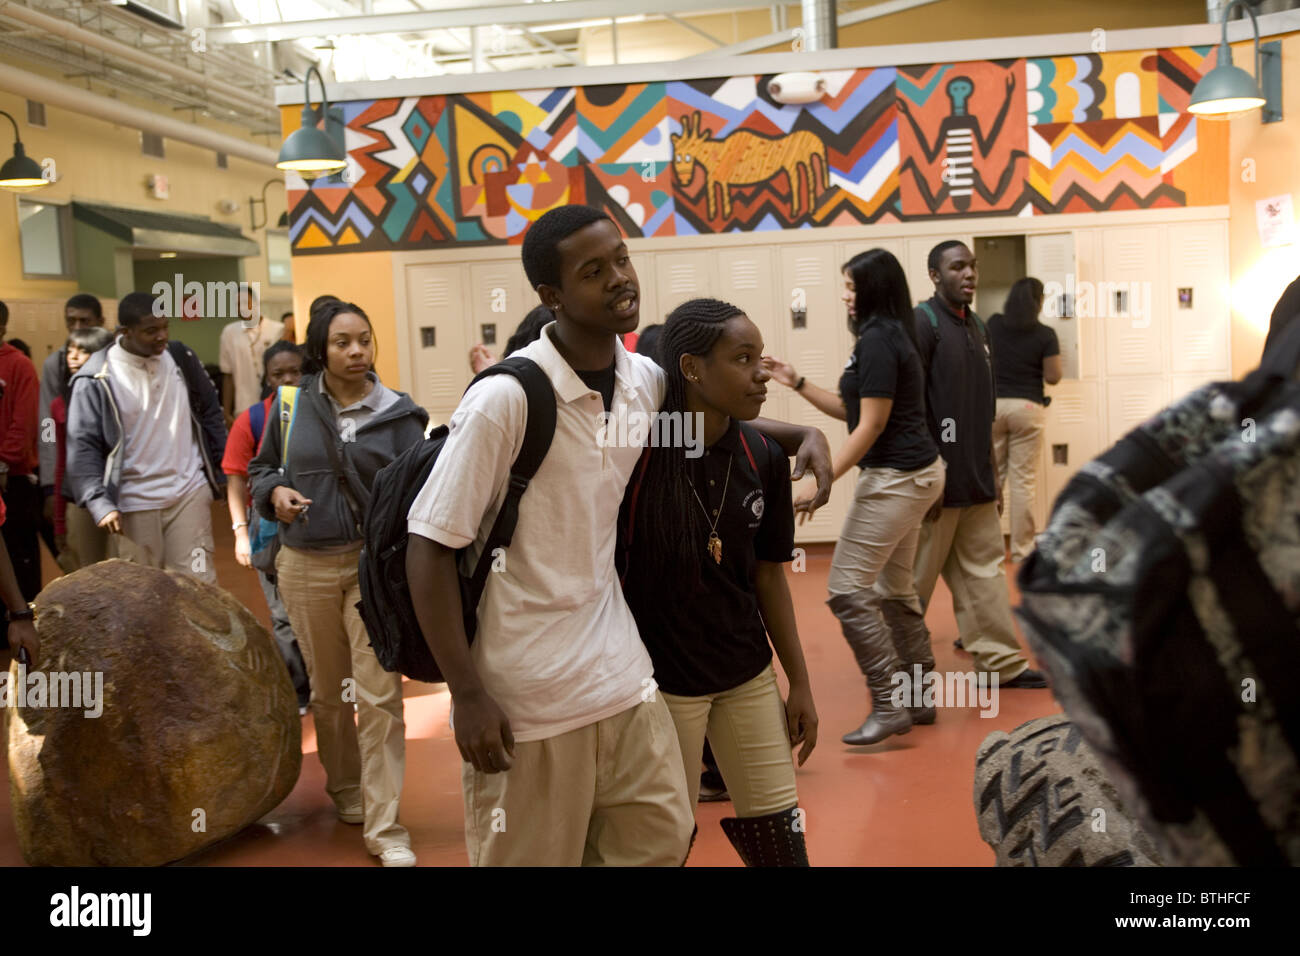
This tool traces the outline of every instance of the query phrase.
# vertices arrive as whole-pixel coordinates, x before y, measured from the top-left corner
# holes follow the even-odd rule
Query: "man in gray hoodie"
[[[196,355],[186,345],[168,340],[168,316],[156,314],[154,295],[134,291],[120,301],[118,311],[120,337],[115,344],[95,354],[72,379],[65,483],[79,505],[88,510],[98,526],[111,532],[117,556],[152,566],[188,573],[213,584],[216,580],[211,525],[211,501],[224,495],[224,475],[219,468],[226,436],[219,398]]]

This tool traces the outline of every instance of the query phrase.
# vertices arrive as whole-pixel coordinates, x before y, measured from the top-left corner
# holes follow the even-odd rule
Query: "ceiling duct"
[[[802,28],[804,32],[804,50],[811,52],[836,48],[838,44],[836,8],[835,0],[802,0]]]

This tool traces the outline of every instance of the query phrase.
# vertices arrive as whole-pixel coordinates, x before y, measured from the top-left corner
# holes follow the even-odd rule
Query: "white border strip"
[[[849,48],[815,52],[753,54],[712,59],[690,59],[593,67],[573,67],[479,74],[437,76],[329,84],[330,103],[374,99],[536,89],[607,84],[637,83],[779,73],[806,70],[828,70],[1068,55],[1092,52],[1092,32]],[[1106,31],[1106,52],[1219,44],[1222,27],[1207,23],[1179,26]],[[1300,9],[1258,16],[1261,38],[1300,31]],[[278,106],[303,104],[302,84],[276,87],[275,101]],[[1253,37],[1249,20],[1236,20],[1228,25],[1229,42],[1245,42]]]

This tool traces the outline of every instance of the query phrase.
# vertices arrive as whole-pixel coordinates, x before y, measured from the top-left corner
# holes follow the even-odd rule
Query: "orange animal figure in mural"
[[[701,128],[701,113],[697,111],[682,120],[682,134],[670,136],[674,149],[674,167],[680,186],[687,187],[693,179],[697,165],[704,169],[708,219],[715,219],[718,204],[714,190],[716,185],[721,201],[723,219],[729,218],[732,210],[730,191],[731,186],[747,186],[765,182],[784,171],[789,179],[792,196],[792,217],[798,217],[802,208],[800,170],[808,193],[808,207],[810,211],[817,196],[827,188],[828,166],[824,144],[811,132],[799,131],[777,138],[769,138],[747,131],[738,131],[722,140],[713,141],[711,131]]]

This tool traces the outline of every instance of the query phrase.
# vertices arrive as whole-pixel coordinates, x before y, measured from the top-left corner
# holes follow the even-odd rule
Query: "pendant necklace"
[[[718,509],[711,523],[709,535],[706,545],[706,552],[710,554],[717,565],[721,563],[722,549],[722,542],[716,530],[726,498],[731,468],[733,459],[729,457],[726,476]],[[687,480],[696,499],[705,514],[706,521],[709,521],[709,512],[688,476]]]

